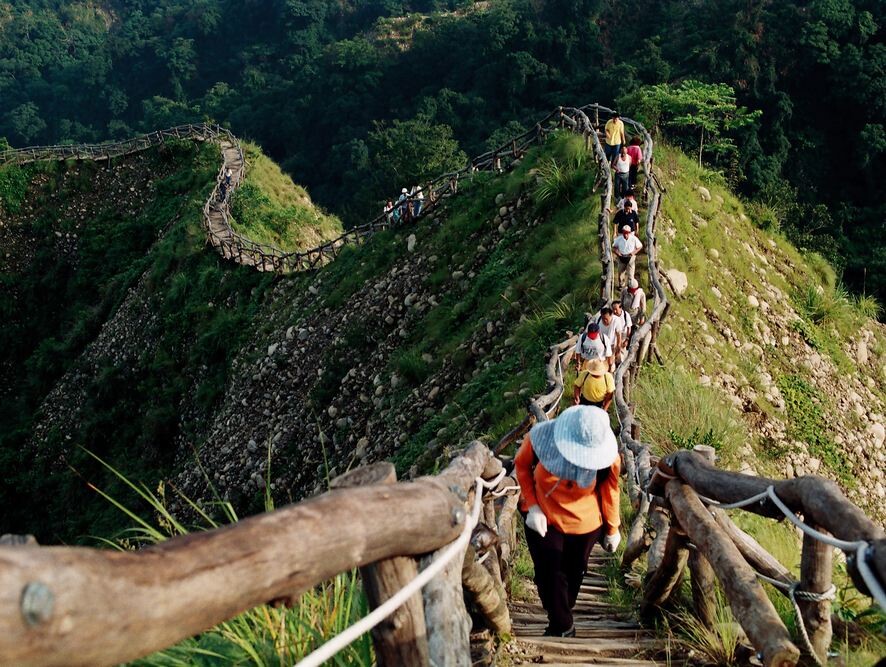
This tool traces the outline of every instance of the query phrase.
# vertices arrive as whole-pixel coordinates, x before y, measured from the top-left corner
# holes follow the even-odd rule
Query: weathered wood
[[[398,667],[402,665],[423,665],[429,662],[429,651],[421,593],[417,592],[371,631],[377,664],[381,666]],[[416,559],[403,556],[397,556],[389,559],[364,566],[360,570],[370,609],[375,609],[389,599],[418,575]],[[396,470],[391,462],[380,462],[351,471],[331,481],[330,488],[351,488],[376,484],[396,484]]]
[[[642,614],[648,614],[655,608],[663,606],[670,598],[674,590],[679,587],[689,556],[686,536],[672,528],[668,533],[663,557],[659,565],[647,580],[644,589],[644,593],[640,608]]]
[[[679,479],[668,481],[666,488],[666,496],[677,519],[696,546],[708,560],[720,581],[734,615],[757,650],[761,652],[764,666],[769,667],[792,667],[799,660],[799,650],[794,646],[786,629],[755,575],[731,540],[718,526],[691,488]]]
[[[642,494],[640,498],[640,504],[636,515],[634,519],[627,537],[626,546],[622,558],[622,567],[627,568],[647,550],[652,542],[652,539],[646,529],[646,525],[650,503],[647,494]]]
[[[652,541],[649,547],[649,551],[647,559],[647,573],[652,574],[660,565],[664,556],[665,547],[670,527],[670,518],[660,501],[655,500],[650,508],[648,525],[652,535]]]
[[[465,590],[469,593],[480,614],[490,629],[498,634],[511,633],[511,620],[507,605],[507,598],[503,590],[488,570],[476,560],[476,553],[472,546],[468,546],[463,563],[462,576],[462,584]],[[487,562],[491,560],[497,560],[497,558],[487,558]]]
[[[833,547],[804,534],[801,561],[801,574],[799,590],[818,594],[827,592],[831,589],[833,565]],[[797,602],[814,652],[823,664],[827,664],[827,654],[832,639],[831,608],[831,600],[812,601],[800,598]]]
[[[462,569],[465,551],[462,551],[435,577],[423,589],[423,598],[430,656],[429,664],[438,667],[471,667],[470,649],[471,619],[465,607],[462,585]],[[422,559],[422,569],[439,557],[443,548]]]
[[[776,494],[791,511],[802,514],[807,522],[819,526],[842,541],[874,541],[886,539],[886,532],[846,498],[836,483],[823,477],[813,475],[780,481],[714,469],[694,452],[680,451],[659,461],[659,467],[668,474],[677,475],[688,483],[697,493],[723,503],[737,502],[758,495],[772,485]],[[770,500],[765,499],[743,508],[766,517],[781,519],[784,515]],[[886,549],[874,550],[872,565],[881,580],[886,580]],[[859,585],[855,568],[850,564],[849,570],[855,583]]]
[[[511,564],[517,541],[515,517],[520,495],[518,491],[505,496],[498,516],[496,530],[500,540],[500,561],[502,569],[502,583],[506,586],[510,576]],[[518,486],[515,477],[507,477],[502,481],[510,486]]]
[[[763,548],[756,540],[736,526],[725,512],[716,508],[710,508],[711,514],[718,525],[732,540],[742,555],[754,570],[768,577],[789,585],[794,582],[789,570]]]
[[[694,548],[689,555],[690,585],[694,611],[700,622],[708,629],[713,629],[716,619],[715,597],[716,593],[716,583],[713,570],[709,562],[698,550]],[[692,449],[708,463],[714,466],[716,458],[716,453],[713,447],[704,445],[697,445]]]
[[[292,600],[303,591],[344,571],[399,555],[419,555],[443,547],[459,535],[467,518],[464,503],[475,479],[486,466],[490,452],[476,442],[441,474],[409,483],[336,490],[283,509],[244,520],[233,526],[186,536],[135,553],[71,547],[0,547],[0,653],[6,663],[20,665],[109,665],[131,660],[184,639],[261,603],[281,599]],[[36,626],[29,626],[20,610],[22,591],[39,584],[43,609]]]

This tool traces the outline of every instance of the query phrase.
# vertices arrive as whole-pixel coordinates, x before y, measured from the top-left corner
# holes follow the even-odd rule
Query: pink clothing
[[[631,145],[627,147],[627,153],[631,159],[631,164],[634,166],[639,165],[643,158],[641,146]]]

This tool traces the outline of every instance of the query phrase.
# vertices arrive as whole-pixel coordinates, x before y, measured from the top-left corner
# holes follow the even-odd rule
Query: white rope
[[[297,667],[319,667],[364,634],[372,629],[402,605],[432,579],[439,574],[448,563],[460,554],[469,541],[472,531],[479,519],[484,488],[494,488],[506,476],[503,469],[493,480],[487,482],[480,477],[476,478],[475,496],[471,513],[461,533],[443,552],[436,560],[423,570],[412,580],[390,598],[362,619],[306,656],[297,663]]]
[[[725,504],[700,495],[699,498],[705,503],[724,510],[741,508],[768,499],[778,508],[787,519],[805,534],[823,543],[855,556],[855,560],[858,571],[869,591],[871,596],[882,610],[886,611],[886,591],[867,561],[868,553],[872,547],[868,542],[861,540],[852,542],[839,539],[815,529],[802,521],[778,496],[773,485],[769,485],[766,490],[750,498],[733,503]],[[795,595],[801,599],[817,601],[819,599],[809,596],[824,595],[828,593],[816,594],[805,591],[795,591],[791,594],[792,600]]]
[[[520,487],[517,485],[513,486],[509,486],[499,490],[491,492],[490,495],[496,498],[501,497],[510,493],[513,491],[519,491]]]

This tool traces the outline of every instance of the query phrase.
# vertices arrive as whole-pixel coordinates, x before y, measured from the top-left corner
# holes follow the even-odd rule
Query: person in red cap
[[[575,348],[575,354],[577,369],[580,369],[583,362],[601,359],[605,361],[609,369],[613,367],[613,340],[600,331],[599,323],[595,320],[589,322],[584,332],[580,335]]]
[[[619,488],[620,458],[615,437],[610,426],[608,414],[598,407],[581,405],[568,408],[554,420],[537,423],[525,438],[515,458],[515,471],[521,491],[520,510],[525,519],[527,544],[534,564],[534,580],[549,621],[544,636],[575,637],[573,609],[585,574],[590,553],[596,543],[600,542],[606,551],[615,552],[620,542],[620,505]]]

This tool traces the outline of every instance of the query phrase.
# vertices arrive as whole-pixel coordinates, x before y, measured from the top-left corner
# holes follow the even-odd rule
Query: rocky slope
[[[668,192],[664,204],[660,231],[662,263],[678,293],[662,337],[665,358],[692,373],[702,387],[712,387],[737,418],[743,441],[736,449],[720,453],[732,467],[745,471],[789,477],[815,473],[837,479],[856,503],[883,518],[886,511],[886,327],[865,315],[864,303],[849,298],[836,286],[834,272],[817,256],[800,253],[775,232],[763,232],[747,214],[762,219],[766,211],[748,210],[710,174],[675,152],[663,149],[658,160]]]

